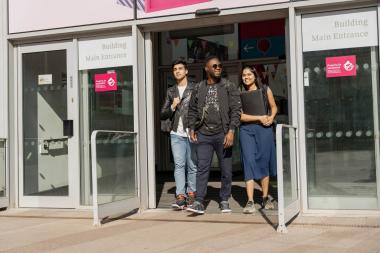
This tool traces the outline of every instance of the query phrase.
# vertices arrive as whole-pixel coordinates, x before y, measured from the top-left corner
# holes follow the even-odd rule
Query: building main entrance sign
[[[96,39],[80,40],[78,44],[79,50],[79,70],[94,69],[114,67],[127,66],[133,65],[134,54],[132,48],[132,41],[131,36],[125,36],[121,37],[114,37],[110,38]]]
[[[378,45],[377,24],[377,13],[375,9],[365,9],[361,11],[354,10],[329,13],[304,15],[302,18],[302,27],[303,49],[304,52],[336,49],[365,47]]]

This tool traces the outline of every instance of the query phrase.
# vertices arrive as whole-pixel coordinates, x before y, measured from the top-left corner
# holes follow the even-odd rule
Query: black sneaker
[[[186,203],[187,207],[191,207],[193,204],[195,200],[195,194],[194,192],[190,192],[187,194]]]
[[[198,214],[204,214],[204,208],[203,204],[197,201],[194,201],[194,202],[191,207],[188,207],[187,210],[188,211]]]
[[[173,209],[182,210],[186,207],[186,200],[184,196],[185,195],[179,194],[176,198],[175,202],[171,205]]]
[[[221,201],[219,205],[219,207],[222,213],[229,213],[233,211],[230,209],[228,201]]]

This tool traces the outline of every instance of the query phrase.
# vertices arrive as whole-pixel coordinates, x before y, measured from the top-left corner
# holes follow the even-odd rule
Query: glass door
[[[286,224],[297,216],[300,211],[299,177],[299,170],[297,166],[297,127],[283,124],[277,124],[276,129],[276,145],[277,163],[278,209],[278,223],[277,232],[287,233]]]
[[[79,196],[77,180],[79,176],[79,162],[77,141],[78,137],[77,124],[77,92],[74,83],[72,58],[72,43],[68,42],[20,47],[18,56],[19,66],[19,109],[20,163],[19,190],[21,207],[40,207],[73,208],[79,204],[77,200]]]

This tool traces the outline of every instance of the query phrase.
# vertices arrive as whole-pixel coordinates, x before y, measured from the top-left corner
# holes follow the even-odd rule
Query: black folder
[[[258,116],[265,115],[267,114],[264,103],[264,101],[261,89],[259,89],[252,91],[242,92],[240,96],[241,96],[242,105],[243,113],[245,114]]]

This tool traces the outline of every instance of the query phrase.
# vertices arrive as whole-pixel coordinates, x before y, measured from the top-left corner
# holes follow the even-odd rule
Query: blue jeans
[[[196,192],[196,175],[197,169],[195,159],[195,152],[192,144],[187,137],[184,137],[173,134],[171,134],[171,147],[175,165],[174,174],[176,186],[176,195],[182,194],[185,195],[190,192]],[[187,184],[187,190],[185,189]]]

